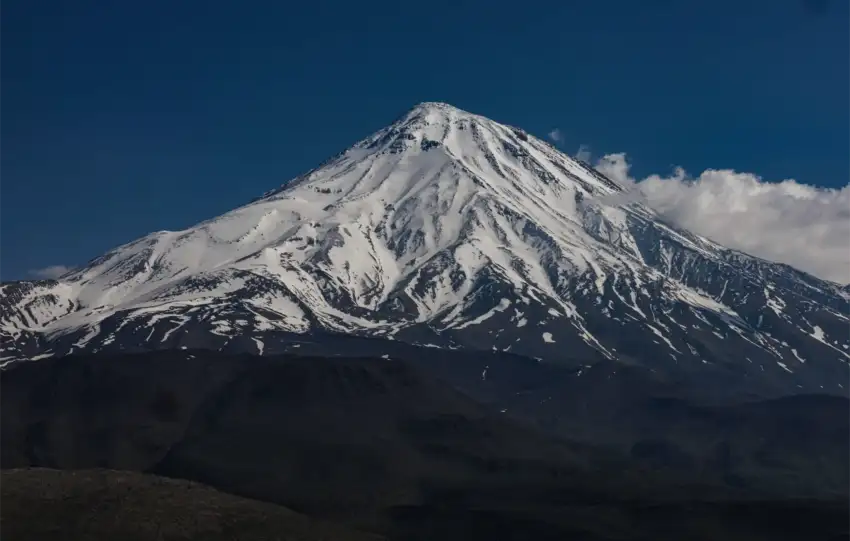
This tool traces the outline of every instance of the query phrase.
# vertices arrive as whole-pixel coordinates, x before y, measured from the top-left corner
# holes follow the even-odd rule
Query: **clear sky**
[[[0,190],[0,278],[23,279],[35,269],[53,265],[78,265],[110,248],[157,230],[183,228],[231,209],[299,174],[386,124],[419,101],[443,101],[543,136],[558,127],[564,150],[574,153],[583,143],[596,155],[626,151],[634,174],[668,173],[674,164],[698,172],[711,167],[753,172],[768,180],[795,179],[802,183],[837,188],[848,184],[850,11],[846,0],[629,0],[488,2],[459,0],[344,2],[101,0],[47,1],[5,0],[2,5],[2,140]]]

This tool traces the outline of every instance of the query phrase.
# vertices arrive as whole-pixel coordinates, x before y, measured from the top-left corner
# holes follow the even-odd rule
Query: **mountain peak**
[[[384,129],[390,129],[397,127],[406,126],[411,124],[418,125],[448,122],[456,118],[475,116],[468,112],[462,110],[447,103],[426,101],[419,103],[409,109],[395,122]]]
[[[418,127],[429,125],[450,123],[462,119],[476,119],[480,121],[486,121],[493,122],[484,117],[469,112],[444,102],[426,101],[418,104],[409,109],[399,120],[387,127],[412,125]]]
[[[450,110],[463,112],[462,110],[452,105],[445,102],[431,101],[424,101],[414,106],[410,111],[421,111],[436,110],[445,111]]]
[[[436,199],[451,197],[452,193],[472,191],[501,198],[511,193],[525,196],[549,194],[558,199],[572,199],[620,192],[622,188],[593,169],[572,159],[545,142],[518,128],[499,123],[483,116],[468,112],[443,102],[421,102],[392,123],[327,161],[317,168],[265,196],[277,197],[299,186],[316,184],[315,189],[347,194],[341,200],[365,201],[375,195],[390,205],[395,197],[409,197],[413,188],[422,195],[422,189],[429,185],[428,191],[440,192]],[[527,200],[530,209],[537,204]]]

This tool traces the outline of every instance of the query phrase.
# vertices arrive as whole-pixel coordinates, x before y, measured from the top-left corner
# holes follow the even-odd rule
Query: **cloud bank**
[[[679,167],[668,177],[653,175],[643,179],[634,179],[629,174],[629,165],[624,154],[610,154],[601,158],[595,166],[599,171],[617,181],[633,187],[628,197],[640,198],[666,220],[721,244],[765,259],[787,264],[816,276],[844,284],[850,283],[850,184],[839,190],[822,188],[798,183],[794,179],[768,183],[752,173],[741,173],[731,170],[707,170],[692,179]]]
[[[63,275],[72,270],[72,267],[61,265],[54,265],[30,271],[30,274],[34,277],[40,279],[54,279]]]

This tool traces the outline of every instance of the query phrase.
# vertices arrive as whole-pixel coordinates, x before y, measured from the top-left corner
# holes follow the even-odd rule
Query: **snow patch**
[[[499,301],[499,304],[480,316],[466,322],[451,327],[457,330],[463,329],[472,325],[477,325],[490,318],[497,313],[506,310],[511,304],[510,300],[503,298]]]

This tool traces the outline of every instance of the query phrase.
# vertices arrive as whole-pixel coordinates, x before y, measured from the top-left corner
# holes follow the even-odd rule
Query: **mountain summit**
[[[56,281],[19,282],[2,285],[0,313],[4,362],[88,351],[199,347],[270,353],[290,350],[305,341],[352,335],[454,349],[496,350],[549,362],[573,363],[577,370],[604,359],[635,364],[687,381],[710,381],[763,394],[803,390],[845,393],[849,356],[847,296],[837,286],[786,266],[750,257],[663,222],[649,207],[619,196],[625,188],[524,131],[438,102],[421,103],[391,124],[322,164],[245,206],[182,231],[160,231],[117,248]]]

